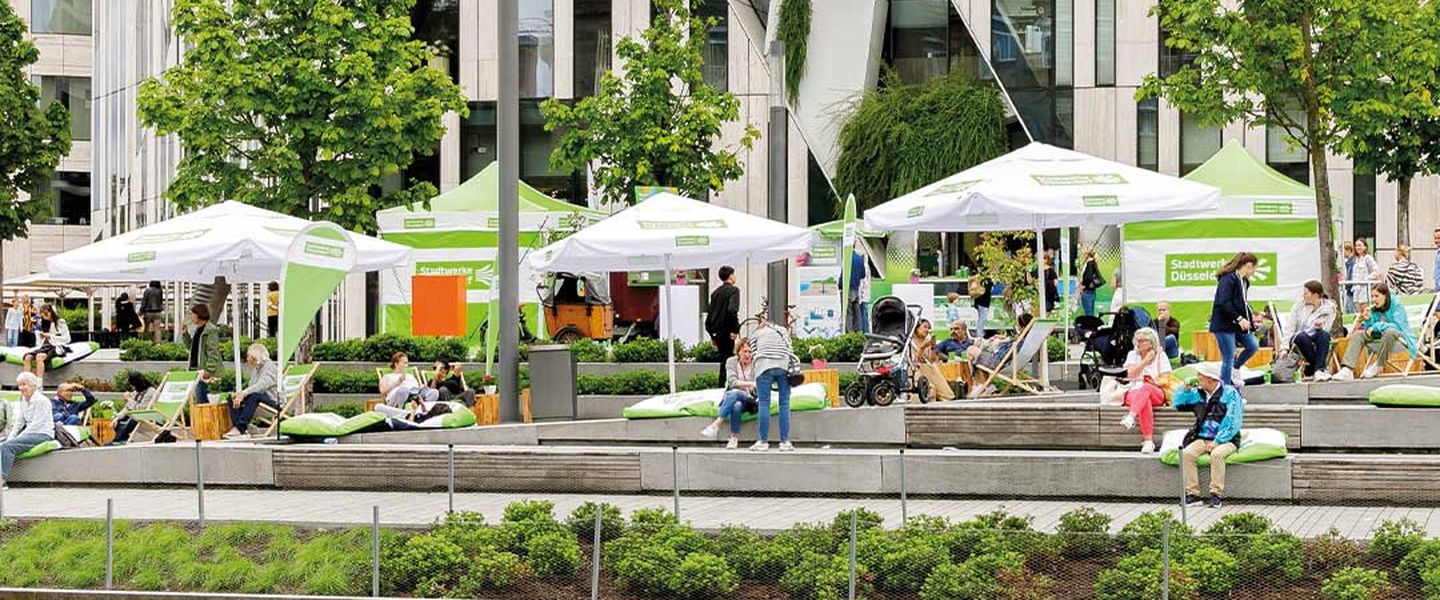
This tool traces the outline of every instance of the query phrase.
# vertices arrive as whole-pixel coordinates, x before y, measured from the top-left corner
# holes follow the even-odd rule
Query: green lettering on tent
[[[1212,287],[1216,285],[1216,275],[1222,266],[1233,257],[1234,253],[1223,252],[1219,253],[1181,253],[1165,255],[1165,287]],[[1251,278],[1251,286],[1275,286],[1278,280],[1278,259],[1276,253],[1256,253],[1258,260],[1256,272]]]
[[[1083,197],[1083,205],[1088,208],[1113,207],[1118,207],[1119,203],[1117,197],[1113,195],[1088,195]]]
[[[968,180],[966,181],[942,184],[933,189],[925,194],[926,197],[954,194],[966,191],[983,180]]]
[[[675,239],[676,247],[702,247],[711,245],[709,236],[677,236]]]
[[[1260,215],[1290,215],[1294,213],[1293,203],[1287,202],[1256,202],[1252,204],[1253,214]]]
[[[403,219],[402,225],[404,229],[432,229],[435,225],[435,219],[432,217],[421,217],[419,218],[407,218]]]
[[[1153,221],[1126,225],[1124,232],[1126,242],[1139,241],[1267,238],[1317,238],[1317,222],[1313,219],[1196,219]]]
[[[415,272],[416,276],[462,276],[467,278],[466,285],[467,290],[491,290],[491,283],[496,274],[493,261],[427,261],[416,263]]]
[[[498,231],[417,231],[400,233],[382,233],[382,238],[388,241],[405,245],[418,249],[447,249],[493,248],[498,247]],[[522,231],[518,236],[521,247],[538,247],[539,233]]]
[[[303,247],[304,253],[310,255],[336,259],[343,258],[344,254],[344,248],[332,245],[307,240]]]
[[[925,205],[921,205],[910,208],[907,212],[906,217],[909,218],[917,218],[923,215],[925,211]]]
[[[210,228],[204,228],[190,231],[156,234],[150,234],[140,235],[130,242],[130,245],[144,245],[188,240],[198,238],[209,232]]]
[[[127,254],[127,262],[130,263],[146,262],[153,261],[156,257],[156,253],[152,251],[148,251],[144,252],[138,252]]]
[[[657,221],[651,220],[636,220],[637,226],[645,230],[665,230],[688,229],[722,229],[728,226],[723,220],[717,219],[708,219],[704,220]]]
[[[1115,173],[1103,173],[1101,174],[1074,174],[1046,175],[1036,174],[1031,176],[1038,184],[1048,186],[1073,186],[1096,185],[1122,185],[1128,183],[1124,177]]]

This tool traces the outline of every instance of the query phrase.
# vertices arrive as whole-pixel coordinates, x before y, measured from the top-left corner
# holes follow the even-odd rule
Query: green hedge
[[[313,355],[315,361],[388,363],[395,352],[404,352],[412,363],[430,363],[437,360],[453,362],[469,361],[472,355],[467,341],[462,338],[440,337],[412,337],[389,333],[383,333],[364,339],[319,343],[314,346]]]
[[[130,338],[121,342],[121,360],[129,362],[142,361],[172,362],[189,360],[189,348],[182,343],[166,342],[155,343],[148,339]],[[265,346],[272,357],[276,356],[276,342],[274,338],[262,338],[258,340],[242,337],[241,342],[242,353],[254,342],[258,342]],[[228,359],[232,353],[230,337],[222,337],[220,345],[222,353]]]

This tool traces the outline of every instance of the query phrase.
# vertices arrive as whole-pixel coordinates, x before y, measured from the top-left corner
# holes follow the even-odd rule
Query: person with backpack
[[[1080,299],[1082,310],[1085,316],[1095,316],[1096,291],[1107,283],[1105,279],[1101,274],[1099,270],[1094,247],[1086,248],[1084,255],[1085,261],[1080,282]]]
[[[141,309],[144,332],[149,333],[153,342],[157,343],[161,342],[161,316],[164,310],[164,297],[159,281],[151,280],[143,293]]]
[[[719,379],[722,383],[726,380],[726,361],[735,355],[735,342],[740,330],[738,315],[739,307],[739,291],[735,284],[734,267],[725,264],[718,270],[718,277],[722,283],[712,293],[709,300],[709,309],[705,324],[706,331],[718,351]]]

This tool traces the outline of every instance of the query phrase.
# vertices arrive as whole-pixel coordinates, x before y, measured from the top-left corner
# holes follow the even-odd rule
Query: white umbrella
[[[279,281],[291,243],[298,233],[313,222],[234,201],[227,201],[47,258],[46,262],[50,279],[116,282],[179,281],[210,283],[223,276],[229,284]],[[357,261],[351,272],[366,272],[408,265],[411,248],[347,231],[357,250]],[[237,391],[241,382],[238,327],[234,335]],[[234,295],[234,310],[238,318],[239,295]]]
[[[948,177],[864,212],[865,226],[881,230],[963,232],[1025,230],[1036,231],[1036,263],[1044,249],[1041,234],[1045,229],[1084,226],[1116,225],[1132,221],[1166,219],[1212,212],[1219,206],[1220,191],[1214,187],[1032,141],[1023,148]],[[1039,316],[1044,316],[1044,278],[1036,278],[1040,285]]]
[[[809,250],[814,233],[807,229],[667,193],[661,193],[531,254],[529,264],[536,271],[631,271],[664,269],[668,295],[671,270],[706,268],[749,260],[768,262],[791,258]],[[668,343],[671,392],[675,389],[673,343]],[[668,312],[672,303],[667,300],[666,322],[673,322]]]

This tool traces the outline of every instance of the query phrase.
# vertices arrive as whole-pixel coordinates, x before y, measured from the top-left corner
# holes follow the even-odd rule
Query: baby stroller
[[[1081,389],[1098,389],[1102,376],[1117,376],[1122,373],[1124,362],[1127,355],[1133,348],[1133,339],[1137,330],[1150,325],[1151,317],[1143,307],[1127,307],[1109,314],[1112,318],[1109,326],[1103,326],[1095,329],[1084,338],[1084,349],[1081,355],[1080,363],[1079,384]]]
[[[920,320],[920,306],[906,305],[902,298],[887,296],[877,301],[871,310],[871,332],[866,334],[866,343],[857,365],[859,379],[845,390],[844,399],[848,406],[857,408],[866,405],[887,406],[894,402],[900,393],[916,393],[923,403],[930,399],[929,382],[919,375],[915,358],[912,354],[910,341]]]

